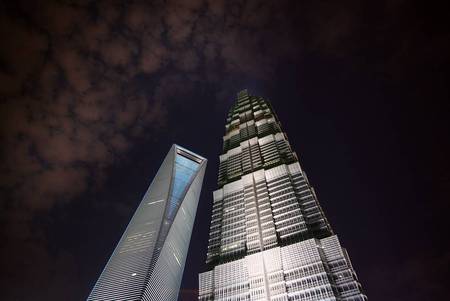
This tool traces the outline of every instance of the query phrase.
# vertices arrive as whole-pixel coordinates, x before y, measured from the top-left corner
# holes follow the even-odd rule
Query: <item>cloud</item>
[[[182,70],[187,72],[192,71],[197,69],[199,61],[199,59],[197,55],[193,50],[189,49],[179,54],[177,58],[176,59],[176,66]]]
[[[108,41],[103,44],[100,52],[104,60],[107,65],[125,67],[129,65],[133,55],[138,51],[134,45],[133,41],[128,40],[118,37],[114,37],[113,39]]]
[[[136,137],[146,128],[159,128],[166,125],[168,100],[188,89],[196,82],[224,86],[240,76],[265,80],[271,79],[279,60],[298,60],[302,50],[331,54],[348,55],[353,53],[354,46],[349,39],[363,30],[357,28],[359,5],[347,4],[338,8],[331,4],[314,4],[302,7],[285,2],[271,3],[260,1],[235,2],[217,1],[174,1],[149,3],[137,1],[127,6],[119,2],[99,1],[92,5],[43,2],[40,8],[24,3],[9,7],[2,15],[1,38],[6,42],[1,49],[0,89],[2,97],[2,140],[5,147],[2,170],[10,172],[3,178],[9,189],[13,189],[10,183],[18,183],[14,190],[25,189],[26,183],[21,180],[43,177],[48,167],[66,171],[81,163],[103,167],[111,164],[112,158],[128,150],[131,142],[128,137]],[[153,75],[150,88],[136,88],[135,80],[140,74]],[[52,199],[45,199],[48,208],[59,201],[57,195]],[[310,43],[299,47],[299,34],[306,35],[301,40]],[[293,14],[286,14],[290,10],[306,17],[300,20]],[[43,187],[34,198],[36,202],[40,201],[39,193],[46,194]],[[305,25],[300,33],[295,27],[300,24]]]
[[[87,90],[91,85],[90,81],[93,70],[91,70],[91,65],[85,63],[86,58],[75,48],[62,45],[61,44],[61,48],[55,48],[56,55],[55,59],[58,65],[62,70],[64,76],[68,83],[76,92],[81,93]]]
[[[20,20],[14,19],[10,16],[0,13],[0,39],[3,41],[8,41],[7,46],[0,48],[0,56],[3,69],[0,75],[2,82],[0,86],[0,92],[3,97],[12,95],[18,93],[25,83],[26,79],[34,72],[39,69],[44,61],[45,56],[48,45],[48,41],[46,36]]]
[[[164,22],[168,30],[168,38],[169,42],[173,45],[178,45],[185,42],[193,33],[194,26],[196,21],[199,16],[199,9],[203,6],[203,2],[201,0],[175,1],[172,0],[167,2],[167,3],[164,7],[165,14],[164,15]]]
[[[75,196],[86,189],[88,172],[83,168],[65,168],[57,167],[43,170],[28,179],[22,192],[25,192],[19,196],[24,202],[24,204],[27,208],[41,210],[51,208],[55,198],[58,198],[60,202],[65,202],[70,201],[73,196]],[[36,198],[33,196],[37,194],[41,197],[38,203],[36,202]]]
[[[159,37],[155,37],[147,34],[142,38],[142,49],[138,59],[139,69],[146,73],[151,74],[161,69],[167,61],[169,52],[167,48],[163,44]]]

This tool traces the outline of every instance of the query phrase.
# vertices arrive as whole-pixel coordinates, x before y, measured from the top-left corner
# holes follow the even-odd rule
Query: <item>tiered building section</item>
[[[297,155],[292,150],[288,140],[269,102],[262,98],[249,95],[245,89],[238,94],[237,101],[230,111],[227,120],[218,178],[218,188],[213,194],[213,208],[207,257],[207,271],[199,275],[199,301],[214,300],[235,301],[242,300],[344,300],[361,301],[366,300],[346,252],[341,246],[337,237],[333,232],[317,200],[316,195],[298,161]]]

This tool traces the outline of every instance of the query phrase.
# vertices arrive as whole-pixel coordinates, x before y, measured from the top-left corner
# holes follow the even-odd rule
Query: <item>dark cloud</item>
[[[58,2],[48,1],[32,4],[25,1],[3,4],[0,14],[0,96],[1,190],[4,200],[1,217],[7,245],[2,247],[2,262],[7,258],[5,254],[18,253],[10,263],[2,263],[3,270],[13,282],[29,283],[28,291],[37,291],[51,283],[54,292],[43,292],[36,300],[61,299],[68,291],[75,290],[79,275],[67,273],[61,278],[54,274],[60,270],[76,271],[78,262],[72,254],[63,252],[54,254],[48,250],[48,233],[38,221],[44,215],[50,215],[63,206],[74,206],[83,195],[101,190],[109,168],[125,158],[138,140],[148,137],[156,141],[168,133],[169,122],[177,118],[172,107],[187,108],[183,100],[200,86],[212,88],[216,99],[205,101],[205,106],[218,107],[246,81],[270,88],[280,67],[293,64],[301,69],[309,57],[319,56],[329,60],[348,61],[355,69],[374,70],[377,76],[402,80],[410,79],[418,67],[439,68],[448,62],[449,45],[447,32],[435,32],[433,26],[415,21],[420,12],[420,8],[412,8],[404,1],[368,4],[357,1],[307,3],[283,1],[190,1],[106,1]],[[26,300],[30,297],[15,286],[8,291],[10,300]],[[101,200],[95,200],[92,206],[101,206]],[[43,277],[35,277],[39,270]]]

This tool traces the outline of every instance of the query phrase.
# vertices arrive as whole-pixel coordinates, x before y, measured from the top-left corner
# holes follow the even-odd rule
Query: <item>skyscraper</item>
[[[207,160],[177,145],[173,145],[165,158],[104,269],[87,300],[144,300],[173,301],[177,300],[193,225],[205,171]]]
[[[212,300],[272,300],[276,301],[291,300],[335,300],[362,301],[368,299],[363,293],[347,253],[332,230],[317,199],[316,195],[298,161],[296,153],[292,150],[286,134],[282,130],[280,123],[269,102],[260,97],[250,95],[245,90],[238,93],[237,101],[228,114],[218,177],[218,188],[213,194],[213,207],[206,263],[208,269],[199,275],[199,301]]]

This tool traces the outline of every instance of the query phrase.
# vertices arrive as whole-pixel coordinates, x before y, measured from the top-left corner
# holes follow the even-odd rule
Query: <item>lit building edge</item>
[[[206,166],[207,160],[177,145],[173,145],[165,158],[104,269],[91,292],[87,300],[146,300],[173,301],[177,300],[194,221]]]

